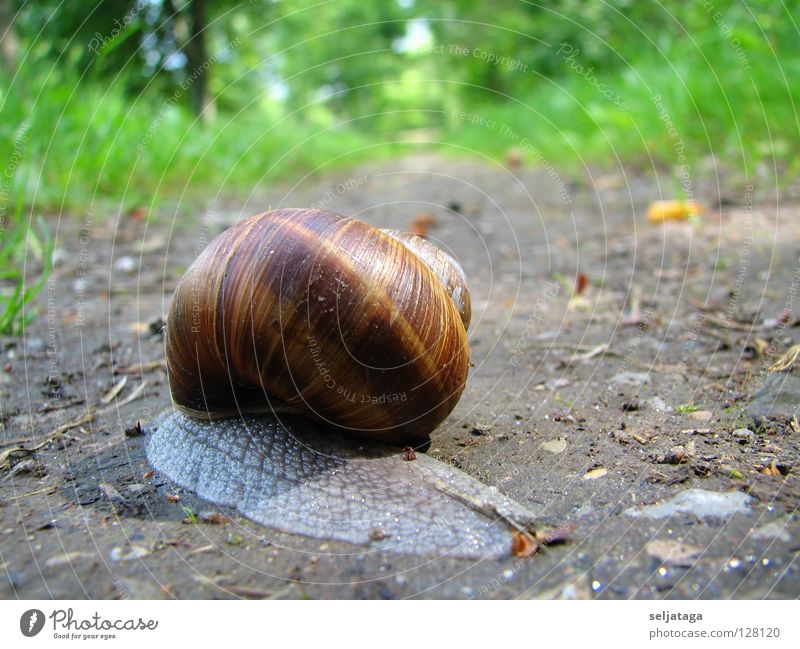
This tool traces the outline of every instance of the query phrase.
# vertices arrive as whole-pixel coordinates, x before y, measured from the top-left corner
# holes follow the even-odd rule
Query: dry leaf
[[[577,296],[582,295],[589,283],[588,277],[583,273],[579,273],[577,277],[576,283],[574,291],[574,295]]]
[[[652,222],[657,223],[669,220],[684,220],[700,214],[704,212],[704,208],[700,205],[693,201],[664,200],[651,203],[647,212],[648,219]]]
[[[797,360],[800,355],[800,343],[793,346],[772,365],[769,369],[769,371],[782,371],[790,369]]]
[[[541,546],[531,534],[525,531],[515,531],[512,536],[511,551],[512,555],[522,558],[526,558],[531,556],[540,550]]]
[[[426,236],[432,226],[436,224],[436,220],[432,214],[428,213],[420,213],[413,218],[408,228],[410,233],[420,236]]]
[[[599,467],[594,469],[587,472],[583,477],[584,480],[592,480],[601,478],[607,475],[607,469],[603,467]]]
[[[210,512],[203,512],[198,516],[198,520],[204,523],[218,525],[224,525],[231,522],[231,518],[219,512],[212,511]]]

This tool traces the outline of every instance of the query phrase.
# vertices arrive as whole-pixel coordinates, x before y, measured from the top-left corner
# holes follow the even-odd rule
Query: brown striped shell
[[[364,223],[326,211],[307,209],[281,209],[259,214],[222,232],[196,259],[178,285],[168,314],[166,343],[167,363],[173,402],[184,413],[201,418],[215,418],[287,405],[356,435],[388,443],[411,444],[427,441],[430,432],[449,415],[463,392],[470,360],[466,332],[471,307],[462,271],[450,257],[431,244],[412,235],[384,232]]]

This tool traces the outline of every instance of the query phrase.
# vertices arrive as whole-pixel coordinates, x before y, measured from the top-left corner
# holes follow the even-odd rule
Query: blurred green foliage
[[[8,196],[21,192],[40,208],[65,209],[106,197],[128,204],[148,203],[160,196],[247,191],[272,180],[377,156],[399,155],[422,146],[455,153],[499,156],[517,146],[529,162],[545,159],[568,170],[595,163],[677,166],[679,143],[688,164],[714,154],[750,174],[759,162],[796,172],[800,127],[798,119],[800,65],[797,2],[718,0],[611,1],[604,3],[562,0],[546,3],[508,0],[484,4],[461,0],[389,0],[385,2],[272,0],[208,2],[204,0],[101,0],[87,10],[82,4],[49,0],[0,2],[5,32],[0,83],[0,133],[9,141],[24,120],[29,128],[18,172],[10,180]]]

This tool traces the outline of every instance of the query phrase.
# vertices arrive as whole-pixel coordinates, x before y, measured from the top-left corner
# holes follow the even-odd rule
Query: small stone
[[[660,396],[655,396],[646,401],[646,402],[652,409],[658,412],[666,412],[672,410]]]
[[[676,445],[670,449],[661,459],[660,463],[673,464],[679,464],[685,461],[687,457],[686,448],[682,445]]]
[[[571,382],[565,378],[558,378],[556,379],[551,379],[545,382],[545,386],[547,390],[553,391],[560,388],[568,386]]]
[[[753,431],[747,428],[741,428],[736,430],[732,434],[733,438],[737,440],[741,444],[747,444],[752,443],[755,439],[756,435]]]
[[[25,347],[27,353],[36,353],[44,350],[44,341],[40,338],[36,337],[32,337],[27,339]]]
[[[132,496],[137,496],[141,494],[150,488],[150,485],[142,483],[134,483],[126,485],[122,488],[128,494]]]
[[[128,547],[117,546],[113,548],[110,553],[110,557],[112,561],[119,562],[136,560],[147,556],[151,553],[146,547],[132,545]]]
[[[709,411],[700,410],[690,413],[690,417],[696,420],[701,421],[706,421],[710,420],[713,416],[713,412]]]
[[[165,326],[165,320],[161,317],[159,317],[149,323],[148,328],[151,335],[155,336],[159,336],[163,335],[163,331]]]
[[[782,420],[789,420],[800,415],[800,378],[785,372],[769,372],[764,382],[762,389],[757,392],[745,407],[745,411],[756,423],[765,419]]]
[[[45,565],[48,567],[59,567],[72,564],[78,561],[90,559],[94,558],[96,555],[86,552],[76,551],[57,555],[45,561]]]
[[[787,529],[788,520],[782,519],[778,519],[764,525],[751,533],[751,538],[759,540],[778,540],[789,543],[793,538]]]
[[[36,477],[44,477],[47,473],[46,468],[40,463],[33,459],[29,458],[16,463],[9,472],[8,476],[16,476],[26,474],[30,474]]]
[[[73,291],[78,294],[86,292],[88,284],[87,278],[81,277],[73,281]]]
[[[751,501],[751,497],[739,491],[734,490],[722,493],[695,488],[682,491],[663,503],[650,505],[639,508],[630,508],[624,512],[630,516],[637,518],[641,517],[655,519],[662,519],[680,513],[690,514],[698,518],[710,518],[725,519],[737,513],[747,513],[751,511],[748,505]]]
[[[620,384],[629,385],[642,385],[650,381],[650,376],[648,373],[626,372],[622,372],[611,378],[610,383],[616,385]]]
[[[114,486],[108,483],[99,483],[98,488],[102,494],[108,498],[111,502],[116,503],[126,503],[125,499]]]
[[[129,256],[121,256],[114,262],[113,267],[114,270],[121,273],[128,274],[133,273],[136,269],[137,265],[136,261],[133,257]]]
[[[144,435],[144,431],[139,420],[134,425],[129,427],[125,429],[124,433],[126,437],[133,438],[140,437]]]
[[[491,427],[492,426],[478,423],[471,429],[470,434],[474,436],[480,436],[487,435],[491,431]]]
[[[555,439],[549,440],[541,444],[539,447],[546,451],[555,454],[559,454],[565,451],[567,447],[567,443],[565,439],[561,438],[557,438]]]

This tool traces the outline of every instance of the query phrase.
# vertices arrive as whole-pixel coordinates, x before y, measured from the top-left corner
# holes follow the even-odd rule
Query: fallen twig
[[[566,362],[569,365],[575,362],[589,360],[599,355],[603,354],[609,350],[609,345],[605,343],[597,346],[585,352],[573,354]]]
[[[704,321],[713,324],[725,329],[731,329],[751,333],[765,329],[764,325],[758,325],[754,323],[746,323],[719,317],[709,313],[704,316]]]
[[[147,384],[147,380],[138,385],[126,398],[119,402],[112,403],[101,409],[91,407],[82,415],[57,427],[35,446],[28,448],[17,446],[7,449],[0,454],[0,469],[4,468],[11,455],[15,453],[33,453],[61,436],[68,431],[81,425],[91,422],[96,416],[105,414],[121,406],[126,405],[139,397]],[[18,444],[34,441],[30,438],[24,438],[0,443],[1,445]]]
[[[127,366],[114,368],[113,373],[116,374],[139,374],[156,369],[166,369],[166,360],[162,359],[160,360],[136,363]]]
[[[791,368],[797,361],[800,356],[800,344],[796,344],[788,349],[775,363],[769,367],[769,372],[783,371]]]

